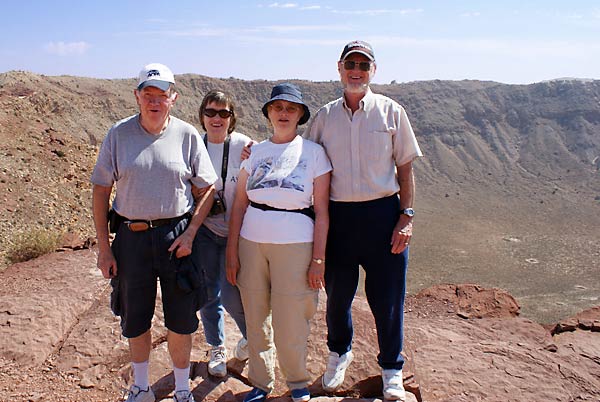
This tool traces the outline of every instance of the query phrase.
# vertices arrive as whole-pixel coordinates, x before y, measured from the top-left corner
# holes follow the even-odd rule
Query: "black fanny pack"
[[[301,209],[292,209],[294,210],[276,208],[265,204],[255,203],[257,202],[250,201],[250,206],[265,211],[278,211],[298,213],[305,215],[312,219],[314,222],[315,218],[315,214],[313,206]]]

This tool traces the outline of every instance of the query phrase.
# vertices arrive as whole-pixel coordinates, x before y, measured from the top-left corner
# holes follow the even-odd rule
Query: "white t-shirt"
[[[214,233],[222,237],[227,237],[228,233],[228,224],[235,193],[241,162],[241,154],[243,147],[252,141],[248,136],[234,131],[230,135],[230,140],[228,158],[228,164],[226,181],[224,195],[226,206],[226,213],[217,215],[209,216],[204,220],[204,225]],[[219,178],[215,183],[215,188],[218,192],[223,189],[222,176],[221,178],[224,147],[224,143],[219,144],[208,141],[207,147],[210,158],[215,171]]]
[[[313,202],[313,185],[314,179],[332,170],[331,164],[322,146],[297,135],[290,143],[276,144],[268,140],[253,146],[250,158],[242,162],[241,168],[246,170],[249,175],[246,187],[249,200],[258,203],[282,209],[302,209],[311,206]],[[279,211],[265,211],[249,206],[245,214],[240,236],[255,242],[283,244],[307,242],[313,242],[314,223],[312,219],[300,213]]]

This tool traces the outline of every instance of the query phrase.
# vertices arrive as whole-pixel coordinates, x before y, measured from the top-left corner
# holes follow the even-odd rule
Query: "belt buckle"
[[[127,221],[124,223],[126,223],[130,231],[134,232],[138,232],[147,231],[148,229],[152,228],[151,222],[150,220],[150,225],[148,222],[144,221]]]

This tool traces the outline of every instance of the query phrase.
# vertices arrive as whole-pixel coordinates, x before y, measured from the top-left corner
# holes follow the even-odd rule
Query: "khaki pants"
[[[239,248],[239,255],[241,266],[237,279],[245,312],[249,350],[249,379],[254,386],[269,392],[274,388],[274,351],[273,342],[277,350],[280,367],[286,378],[286,383],[291,390],[307,387],[310,379],[306,366],[307,354],[307,343],[310,330],[309,321],[316,312],[318,297],[318,292],[308,288],[307,272],[312,258],[312,243],[274,244],[253,242],[240,237]]]

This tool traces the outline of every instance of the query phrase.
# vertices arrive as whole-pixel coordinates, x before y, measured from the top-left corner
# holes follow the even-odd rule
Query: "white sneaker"
[[[151,388],[149,386],[146,390],[142,390],[142,389],[136,385],[132,385],[128,392],[127,398],[125,402],[155,402],[155,396]]]
[[[384,399],[388,400],[392,400],[405,401],[406,397],[406,393],[403,384],[403,377],[402,370],[390,369],[382,370],[383,392]]]
[[[344,380],[345,372],[347,368],[353,360],[353,355],[352,351],[349,351],[340,357],[336,352],[330,352],[329,355],[327,367],[322,379],[322,383],[323,389],[327,392],[333,392],[341,386]]]
[[[208,364],[208,372],[212,375],[218,377],[225,377],[227,374],[227,368],[226,364],[227,360],[226,354],[227,355],[226,349],[224,345],[212,347],[210,351],[210,358]]]
[[[246,361],[249,357],[248,348],[248,343],[246,339],[245,338],[241,338],[238,342],[234,351],[234,357],[238,360],[242,361]]]
[[[189,390],[183,390],[175,392],[173,400],[175,402],[195,402],[195,400],[192,394]]]

